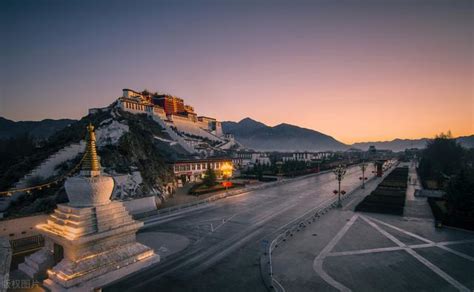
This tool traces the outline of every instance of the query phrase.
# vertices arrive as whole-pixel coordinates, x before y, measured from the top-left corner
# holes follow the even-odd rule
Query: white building
[[[310,152],[297,152],[290,154],[292,155],[282,157],[283,162],[290,161],[301,161],[308,162],[316,160],[323,160],[331,157],[335,154],[334,153],[329,151],[326,151],[322,152],[318,152],[314,153]]]
[[[214,148],[219,148],[218,144],[226,149],[236,143],[228,143],[234,140],[225,136],[222,129],[222,123],[213,118],[202,116],[197,117],[191,106],[185,104],[184,108],[187,112],[180,112],[174,113],[167,112],[164,108],[159,105],[154,103],[154,99],[152,95],[145,95],[130,89],[123,89],[123,95],[117,99],[117,106],[123,110],[135,114],[146,114],[150,116],[161,125],[166,127],[168,132],[172,131],[182,138],[180,142],[187,144],[185,148],[194,153],[199,150],[196,148],[202,148],[202,142],[207,141]],[[178,99],[183,103],[182,99]]]
[[[317,159],[316,158],[314,153],[306,152],[295,152],[290,156],[286,156],[282,157],[282,159],[284,162],[289,161],[303,161],[307,162],[313,160]]]
[[[232,160],[235,167],[239,169],[246,168],[253,168],[256,164],[263,165],[271,165],[271,161],[267,153],[261,152],[236,152],[233,157]]]

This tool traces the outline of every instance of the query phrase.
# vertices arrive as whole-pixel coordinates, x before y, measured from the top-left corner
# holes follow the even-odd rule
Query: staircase
[[[43,179],[48,178],[57,174],[56,167],[62,163],[75,158],[78,154],[83,152],[85,148],[85,141],[81,140],[79,143],[75,143],[65,147],[49,157],[38,166],[32,170],[29,174],[26,175],[16,183],[14,185],[15,189],[27,187],[28,182],[31,178],[36,177]]]
[[[28,181],[34,177],[38,177],[42,179],[46,179],[57,174],[56,167],[62,163],[75,158],[78,155],[84,151],[85,147],[85,141],[82,140],[78,143],[71,144],[63,148],[49,157],[31,171],[17,182],[14,185],[12,189],[18,189],[28,187]],[[1,212],[4,212],[9,206],[11,202],[16,200],[25,193],[20,192],[16,192],[18,193],[13,193],[11,197],[4,197],[0,199],[0,219],[2,216]]]
[[[47,277],[46,273],[47,269],[51,268],[54,264],[54,260],[53,255],[50,251],[45,248],[43,248],[29,256],[25,257],[25,261],[19,264],[18,269],[33,279],[40,280],[44,279]]]

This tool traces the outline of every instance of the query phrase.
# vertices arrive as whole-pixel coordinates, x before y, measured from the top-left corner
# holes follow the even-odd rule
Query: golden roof
[[[91,123],[87,126],[88,134],[86,138],[86,150],[81,169],[84,171],[100,171],[101,167],[98,159],[96,147],[96,140],[94,131],[94,127]]]

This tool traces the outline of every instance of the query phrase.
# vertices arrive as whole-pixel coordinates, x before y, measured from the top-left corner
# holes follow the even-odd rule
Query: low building
[[[242,151],[240,152],[235,152],[232,159],[234,165],[237,169],[252,168],[257,164],[262,165],[271,165],[271,161],[267,153],[261,152]]]
[[[315,153],[315,159],[318,160],[323,160],[328,159],[334,156],[335,154],[334,152],[330,151],[322,151],[324,152],[319,152]]]
[[[307,162],[316,159],[314,153],[308,152],[295,152],[288,156],[283,156],[282,158],[283,162],[290,161],[303,161]]]
[[[322,152],[315,152],[317,153],[309,152],[295,152],[290,154],[292,155],[286,155],[282,157],[282,161],[284,162],[291,161],[300,161],[309,162],[317,160],[323,160],[331,157],[335,154],[334,153],[330,151],[326,151]]]
[[[218,179],[221,179],[225,177],[228,178],[232,177],[233,171],[233,164],[232,159],[228,158],[208,158],[206,159],[201,159],[183,160],[177,161],[172,165],[174,173],[176,178],[184,179],[187,181],[198,181],[204,177],[207,170],[210,169],[214,170]]]

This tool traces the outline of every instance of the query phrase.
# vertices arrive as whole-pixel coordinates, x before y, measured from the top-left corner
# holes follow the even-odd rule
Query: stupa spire
[[[96,140],[94,131],[94,127],[91,123],[87,127],[87,131],[88,131],[86,139],[86,150],[83,162],[82,163],[81,174],[88,176],[95,176],[100,175],[101,168],[97,153],[96,146]]]

